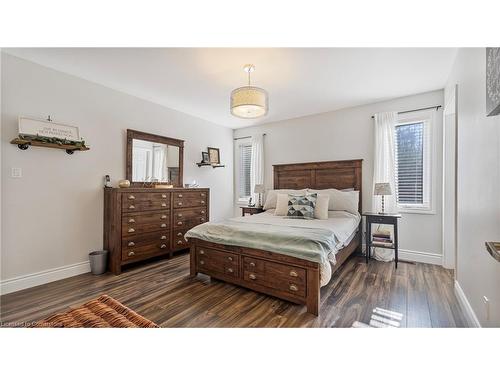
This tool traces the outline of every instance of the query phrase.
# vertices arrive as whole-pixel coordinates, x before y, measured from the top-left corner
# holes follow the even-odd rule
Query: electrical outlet
[[[19,167],[12,167],[11,172],[11,177],[14,178],[21,178],[22,176],[22,169]]]
[[[483,296],[483,301],[485,305],[486,315],[486,320],[489,321],[490,317],[490,302],[487,296]]]

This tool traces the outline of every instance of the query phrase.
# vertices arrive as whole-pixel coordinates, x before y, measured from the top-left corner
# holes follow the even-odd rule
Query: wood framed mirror
[[[179,187],[183,187],[183,157],[184,141],[163,136],[127,129],[126,171],[126,179],[130,181],[133,187],[153,186],[157,184],[165,184]]]

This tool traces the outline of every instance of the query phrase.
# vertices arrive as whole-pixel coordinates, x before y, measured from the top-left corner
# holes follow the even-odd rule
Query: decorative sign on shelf
[[[65,139],[69,141],[78,142],[80,141],[79,131],[78,127],[54,122],[47,120],[34,119],[20,116],[19,119],[19,134],[22,135],[34,136],[52,138]]]
[[[500,114],[500,48],[486,48],[486,108],[487,116],[495,116]]]

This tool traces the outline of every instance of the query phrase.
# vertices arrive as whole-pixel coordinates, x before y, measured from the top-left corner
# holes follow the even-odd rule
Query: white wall
[[[482,326],[500,326],[500,263],[496,261],[486,251],[484,241],[500,241],[500,116],[486,117],[485,90],[485,48],[464,48],[459,51],[445,90],[446,99],[450,96],[455,85],[458,84],[458,163],[457,252],[457,280],[476,316]],[[487,296],[490,301],[490,317],[488,321],[483,296]]]
[[[387,111],[401,111],[443,104],[443,90],[401,98],[394,100],[356,107],[248,128],[235,130],[235,138],[262,132],[267,134],[265,138],[265,180],[266,188],[272,188],[272,164],[351,159],[363,158],[363,210],[371,210],[373,165],[373,120],[371,116],[375,113]],[[441,235],[442,147],[442,118],[441,111],[435,116],[437,132],[435,140],[436,148],[434,163],[436,170],[436,195],[434,203],[436,214],[430,215],[404,213],[400,226],[400,247],[405,250],[427,253],[423,254],[407,254],[406,258],[440,263],[442,251]],[[234,214],[240,214],[237,206]]]
[[[125,177],[125,163],[126,129],[129,128],[185,140],[184,169],[184,182],[195,180],[203,187],[211,187],[211,219],[219,219],[230,216],[233,210],[233,185],[227,182],[233,180],[233,130],[217,125],[110,89],[3,53],[2,58],[2,151],[2,239],[1,267],[3,280],[86,261],[88,252],[102,247],[103,217],[103,176],[109,174],[114,182]],[[44,119],[49,113],[54,120],[79,126],[81,134],[90,146],[90,151],[78,152],[70,156],[59,150],[35,147],[23,152],[8,142],[17,135],[17,119],[20,114]],[[201,161],[201,153],[208,146],[219,147],[225,168],[198,168],[195,163]],[[11,167],[22,167],[23,178],[10,178]]]

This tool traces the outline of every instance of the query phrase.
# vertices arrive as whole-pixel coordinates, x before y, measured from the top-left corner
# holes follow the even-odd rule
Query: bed
[[[353,189],[359,192],[358,213],[330,212],[327,220],[284,220],[269,211],[248,217],[231,219],[222,223],[207,223],[192,229],[186,235],[190,244],[190,272],[192,276],[202,273],[217,279],[235,284],[298,304],[305,304],[308,312],[315,315],[319,315],[320,288],[327,283],[332,275],[361,244],[361,222],[360,217],[362,197],[362,160],[337,161],[274,165],[274,189]]]

